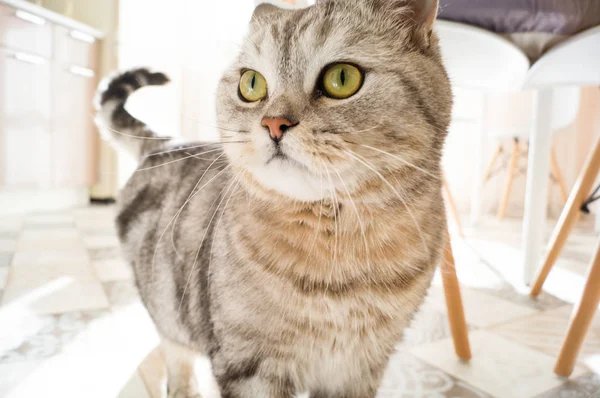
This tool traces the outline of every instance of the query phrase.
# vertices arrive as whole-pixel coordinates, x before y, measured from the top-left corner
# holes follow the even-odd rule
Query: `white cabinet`
[[[51,186],[51,152],[50,147],[52,138],[51,125],[51,71],[50,62],[42,57],[0,48],[0,184],[5,187],[34,188]]]
[[[0,4],[0,193],[22,189],[38,189],[71,188],[90,186],[95,180],[97,133],[93,124],[92,102],[97,81],[98,43],[94,36],[79,29],[74,29],[52,22],[45,11],[43,16]]]

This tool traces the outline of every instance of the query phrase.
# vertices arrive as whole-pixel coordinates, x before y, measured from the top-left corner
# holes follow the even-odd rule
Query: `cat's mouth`
[[[271,157],[266,163],[267,165],[276,160],[283,160],[281,161],[289,160],[293,160],[282,151],[280,146],[276,146],[275,152]]]
[[[291,156],[285,153],[280,146],[276,146],[274,151],[270,158],[266,161],[265,165],[269,165],[272,163],[276,163],[278,162],[285,163],[298,169],[310,172],[311,171],[306,165],[299,161],[295,159]]]

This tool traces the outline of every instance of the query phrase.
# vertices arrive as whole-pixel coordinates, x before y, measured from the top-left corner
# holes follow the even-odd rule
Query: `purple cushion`
[[[440,0],[440,11],[439,18],[474,25],[498,33],[508,34],[530,32],[542,32],[569,36],[600,24],[600,0]]]

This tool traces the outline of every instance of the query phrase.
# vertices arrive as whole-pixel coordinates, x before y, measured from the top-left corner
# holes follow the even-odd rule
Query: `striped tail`
[[[112,75],[104,79],[100,84],[96,95],[95,104],[97,111],[95,121],[104,139],[123,149],[137,159],[147,153],[162,147],[169,141],[170,137],[161,137],[151,131],[146,124],[134,118],[125,108],[126,101],[131,94],[142,87],[152,85],[163,85],[169,82],[169,78],[165,74],[153,72],[144,68],[139,68]]]

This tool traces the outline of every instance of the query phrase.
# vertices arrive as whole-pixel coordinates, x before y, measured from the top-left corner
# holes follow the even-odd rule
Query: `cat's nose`
[[[283,136],[283,135],[289,128],[294,126],[294,124],[284,117],[264,117],[261,123],[263,127],[268,127],[270,138],[276,142],[278,142]]]

